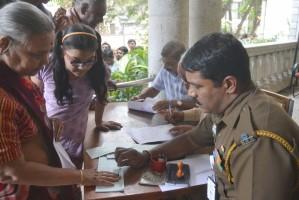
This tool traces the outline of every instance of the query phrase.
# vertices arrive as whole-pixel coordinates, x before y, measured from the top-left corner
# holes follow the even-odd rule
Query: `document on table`
[[[107,145],[107,142],[105,145],[98,147],[91,148],[86,150],[87,154],[89,155],[91,159],[93,159],[104,156],[115,151],[116,147],[118,147],[117,145],[113,143],[109,143],[109,145]],[[129,145],[123,145],[120,147],[127,148],[132,147]]]
[[[160,187],[161,191],[166,191],[173,190],[186,187],[191,186],[206,184],[208,180],[208,176],[210,176],[214,173],[211,167],[209,159],[209,155],[204,155],[200,154],[202,155],[195,155],[189,156],[182,160],[183,162],[184,163],[189,165],[190,169],[190,178],[189,185],[185,184],[172,184],[166,183],[163,185],[158,186]],[[167,162],[170,163],[177,163],[177,161],[170,161],[172,162]]]
[[[104,157],[99,158],[99,159],[97,171],[107,171],[117,173],[121,177],[119,181],[114,183],[114,185],[112,186],[96,186],[96,188],[95,192],[123,192],[124,190],[124,169],[120,167],[117,166],[117,164],[114,159],[108,159],[105,157]]]
[[[156,102],[158,100],[156,100],[152,98],[147,98],[143,101],[137,101],[139,100],[132,101],[128,101],[128,108],[132,110],[145,111],[143,112],[154,113],[158,113],[152,109],[152,108]]]
[[[145,145],[137,144],[117,145],[114,143],[105,143],[103,146],[99,147],[91,148],[86,150],[86,151],[91,158],[92,159],[94,159],[114,152],[117,146],[118,147],[129,148],[133,148],[140,152],[144,151],[145,150],[149,150],[155,147],[157,145]]]
[[[137,143],[142,144],[157,142],[164,142],[170,140],[174,137],[169,131],[174,126],[170,124],[168,124],[166,125],[153,126],[138,128],[128,128],[127,134],[131,136],[131,138],[137,142]]]

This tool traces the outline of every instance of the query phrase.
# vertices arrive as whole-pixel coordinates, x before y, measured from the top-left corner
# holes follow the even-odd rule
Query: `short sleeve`
[[[39,70],[37,74],[33,76],[35,77],[35,78],[41,81],[43,81],[42,78],[42,70],[43,69]]]
[[[231,162],[231,171],[235,181],[234,183],[236,190],[237,199],[248,200],[253,200],[251,199],[260,200],[269,199],[273,200],[288,199],[293,199],[291,191],[295,188],[296,180],[296,167],[295,162],[290,153],[286,151],[282,145],[272,139],[264,137],[260,137],[254,144],[243,145],[235,150],[232,155]]]
[[[200,108],[191,108],[193,109],[185,110],[183,111],[184,117],[184,121],[200,121],[201,117],[202,113],[203,114]]]
[[[212,128],[213,123],[210,116],[208,115],[194,128],[188,133],[189,135],[189,139],[190,143],[194,145],[196,147],[207,147],[212,146],[214,145],[214,141],[213,137]]]
[[[38,73],[34,76],[38,79],[43,82],[50,76],[53,76],[53,63],[52,59],[53,59],[52,55],[49,55],[49,57],[50,61],[48,65],[44,65],[38,72]]]
[[[164,69],[161,69],[155,79],[154,79],[152,87],[153,87],[158,90],[161,91],[165,89],[164,81],[163,80],[163,76],[166,76],[165,72],[164,74]]]
[[[0,151],[0,165],[17,159],[22,155],[22,150],[21,146],[22,142],[33,136],[37,134],[37,128],[27,111],[20,105],[5,93],[4,89],[0,89]]]

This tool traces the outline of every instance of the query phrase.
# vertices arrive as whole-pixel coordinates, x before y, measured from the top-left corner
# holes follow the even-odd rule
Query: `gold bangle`
[[[82,168],[80,171],[80,184],[83,185],[84,180],[84,176]]]

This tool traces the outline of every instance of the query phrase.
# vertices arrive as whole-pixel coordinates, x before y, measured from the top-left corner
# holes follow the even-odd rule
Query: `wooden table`
[[[125,172],[125,188],[124,192],[102,193],[95,193],[95,187],[84,187],[84,197],[85,199],[120,200],[145,200],[168,199],[172,199],[186,194],[195,193],[198,195],[196,199],[206,199],[206,187],[205,185],[186,188],[162,193],[158,186],[142,186],[138,184],[141,176],[144,169],[134,169],[128,168]],[[142,127],[155,125],[153,115],[145,113],[133,111],[128,112],[127,103],[109,103],[105,111],[104,120],[113,120],[121,123],[125,127]],[[94,120],[94,112],[90,111],[87,132],[85,143],[85,149],[100,146],[105,142],[112,142],[117,144],[130,143],[135,143],[124,131],[111,131],[106,133],[104,132],[101,133],[94,129],[95,125]],[[85,168],[96,168],[98,163],[98,159],[91,160],[85,151],[84,153],[84,162]]]

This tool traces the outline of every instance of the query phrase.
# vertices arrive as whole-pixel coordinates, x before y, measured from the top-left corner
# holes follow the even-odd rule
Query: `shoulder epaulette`
[[[257,130],[255,134],[259,137],[267,137],[273,140],[274,140],[282,146],[286,151],[290,153],[295,160],[296,162],[298,172],[297,175],[298,176],[297,181],[296,188],[298,188],[299,184],[299,158],[294,153],[295,148],[295,144],[292,146],[289,142],[279,135],[275,133],[269,131],[261,130]],[[232,185],[234,182],[233,177],[231,172],[230,161],[231,156],[233,152],[238,146],[235,142],[229,148],[225,158],[225,163],[224,165],[228,180]],[[238,145],[240,146],[255,141],[254,137],[248,137],[245,135],[241,135],[240,139],[241,141],[241,145]]]

